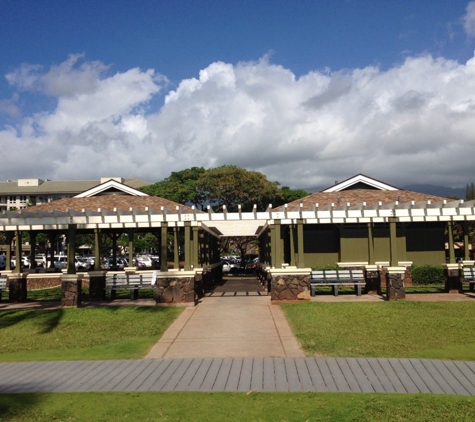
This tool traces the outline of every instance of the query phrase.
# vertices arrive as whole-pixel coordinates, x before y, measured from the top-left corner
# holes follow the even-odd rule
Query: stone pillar
[[[365,265],[365,280],[366,284],[365,289],[366,294],[375,295],[381,295],[381,275],[377,265]]]
[[[62,296],[62,300],[61,304],[63,308],[75,308],[80,307],[81,303],[81,299],[82,281],[77,274],[61,274]]]
[[[387,291],[386,295],[388,300],[400,300],[405,299],[405,288],[404,281],[405,271],[405,267],[387,267],[386,279]]]
[[[89,300],[94,301],[101,301],[106,299],[105,285],[106,273],[105,271],[90,271],[89,274],[90,281],[89,288]]]
[[[448,293],[460,293],[463,291],[462,289],[461,272],[458,264],[452,264],[444,264],[445,286],[445,291]]]
[[[9,290],[9,303],[21,303],[26,302],[27,296],[27,283],[26,274],[20,273],[11,273],[7,274],[7,287]]]

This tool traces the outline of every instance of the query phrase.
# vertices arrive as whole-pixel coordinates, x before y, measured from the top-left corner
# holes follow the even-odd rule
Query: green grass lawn
[[[157,341],[184,308],[175,307],[166,308],[160,307],[108,307],[106,308],[89,308],[46,310],[8,310],[0,311],[0,361],[63,360],[77,360],[142,358]]]
[[[55,421],[234,421],[422,421],[475,421],[475,397],[398,394],[368,394],[326,393],[322,394],[310,393],[186,393],[83,393],[0,395],[0,420],[13,422],[32,421],[46,422]]]
[[[376,303],[361,302],[357,303],[309,303],[281,305],[292,329],[308,356],[370,357],[418,358],[475,360],[475,338],[473,334],[475,323],[475,302],[429,302],[396,301]]]

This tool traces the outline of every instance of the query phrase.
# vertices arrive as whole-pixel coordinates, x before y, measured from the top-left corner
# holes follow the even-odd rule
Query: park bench
[[[338,290],[339,286],[350,287],[354,287],[356,296],[361,296],[362,286],[366,285],[363,270],[359,269],[340,269],[338,270],[314,270],[311,272],[310,283],[311,295],[315,296],[316,287],[323,286],[332,286],[333,296],[338,296]]]
[[[0,277],[0,302],[2,298],[2,294],[5,289],[6,291],[6,288],[7,278],[3,277]]]
[[[475,268],[473,267],[463,267],[463,279],[469,283],[469,291],[474,293],[475,289]]]
[[[112,274],[106,276],[106,283],[105,287],[108,300],[114,300],[116,297],[116,290],[130,290],[130,299],[134,300],[138,299],[138,292],[140,288],[148,288],[152,287],[151,283],[152,279],[152,274],[136,274],[138,273],[131,274],[122,273],[118,274]]]

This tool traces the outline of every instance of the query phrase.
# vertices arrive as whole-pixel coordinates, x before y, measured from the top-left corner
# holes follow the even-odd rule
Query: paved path
[[[240,357],[304,357],[305,355],[290,328],[281,308],[277,305],[272,305],[269,296],[266,296],[259,282],[253,279],[239,279],[228,281],[202,300],[196,307],[186,308],[165,333],[160,340],[145,358],[217,358]]]
[[[57,392],[156,391],[217,391],[240,392],[256,391],[269,392],[279,391],[288,392],[353,392],[376,393],[426,393],[460,395],[475,395],[475,362],[439,361],[415,359],[339,358],[208,358],[198,359],[187,358],[183,359],[160,359],[93,361],[0,363],[0,393]]]

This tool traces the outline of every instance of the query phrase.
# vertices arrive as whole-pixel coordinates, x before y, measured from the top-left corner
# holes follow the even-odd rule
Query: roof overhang
[[[206,213],[185,213],[179,210],[175,213],[167,213],[163,207],[159,210],[131,208],[127,210],[118,209],[108,210],[96,210],[40,211],[30,212],[26,209],[18,212],[11,211],[0,214],[0,231],[31,230],[65,230],[73,223],[79,229],[91,230],[96,228],[103,229],[123,229],[158,228],[164,223],[171,227],[178,227],[188,225],[199,226],[216,236],[259,236],[268,224],[294,224],[301,220],[305,224],[329,224],[384,223],[395,217],[400,222],[428,222],[475,221],[475,200],[467,201],[460,200],[451,202],[445,201],[434,203],[429,202],[413,202],[384,204],[380,203],[368,205],[366,203],[337,205],[332,204],[320,208],[318,204],[306,209],[301,206],[291,211],[285,206],[278,210],[229,213],[231,212],[214,213],[210,210]]]

